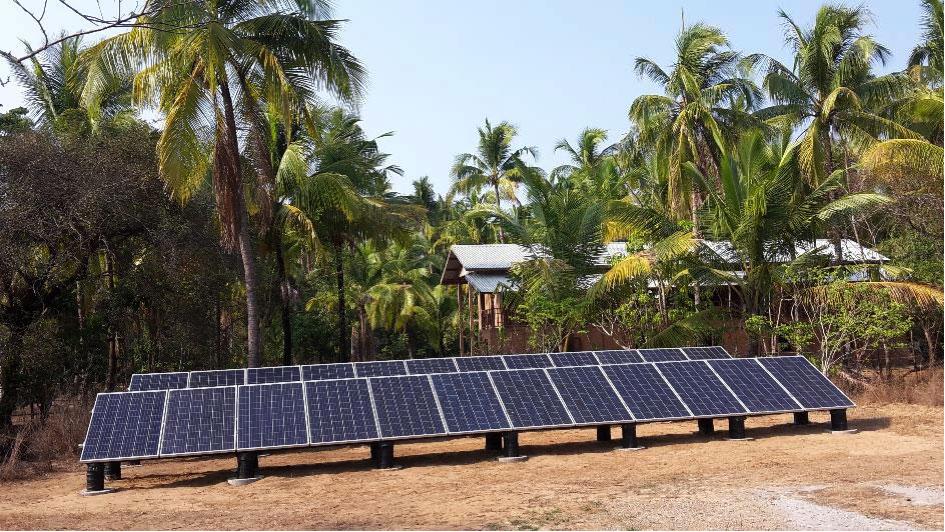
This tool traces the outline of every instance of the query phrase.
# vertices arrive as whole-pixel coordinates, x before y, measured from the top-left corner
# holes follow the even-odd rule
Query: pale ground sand
[[[593,429],[523,433],[520,441],[528,462],[498,463],[479,438],[397,445],[397,462],[406,467],[398,471],[376,471],[368,467],[366,447],[284,453],[261,458],[263,480],[241,488],[225,483],[236,463],[232,455],[216,459],[164,460],[124,469],[125,480],[109,483],[119,491],[98,497],[80,497],[85,470],[78,466],[37,479],[0,484],[0,528],[5,529],[317,529],[463,529],[870,529],[943,529],[943,409],[906,404],[851,409],[850,426],[861,430],[857,435],[832,435],[825,432],[826,414],[812,414],[809,427],[792,427],[790,414],[748,419],[749,442],[724,441],[726,422],[715,423],[720,432],[712,439],[696,436],[694,422],[641,425],[639,432],[645,451],[615,452],[612,444],[597,443]]]

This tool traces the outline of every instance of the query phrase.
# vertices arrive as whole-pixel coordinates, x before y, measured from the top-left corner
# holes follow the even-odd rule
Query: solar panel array
[[[101,394],[97,397],[81,460],[85,462],[137,459],[262,449],[273,449],[529,429],[719,417],[847,408],[855,405],[802,356],[752,359],[719,359],[475,371],[351,378]],[[541,363],[539,357],[521,360],[528,364]],[[384,374],[395,366],[374,367]]]
[[[592,351],[419,359],[289,366],[185,372],[137,374],[132,375],[129,391],[137,391],[283,382],[289,382],[405,375],[413,375],[495,370],[607,365],[616,364],[732,358],[723,347],[697,347]]]

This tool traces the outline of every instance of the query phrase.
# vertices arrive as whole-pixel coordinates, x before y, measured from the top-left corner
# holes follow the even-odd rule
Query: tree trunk
[[[497,179],[493,184],[496,197],[496,202],[497,210],[501,210],[501,203],[499,187]],[[500,243],[505,243],[505,239],[504,232],[500,224],[498,227],[498,237]]]
[[[242,192],[242,176],[234,108],[226,77],[220,80],[220,94],[223,102],[227,152],[224,160],[229,167],[223,175],[235,181],[220,188],[236,187],[232,190],[228,190],[230,197],[222,197],[223,201],[231,201],[231,205],[223,205],[223,209],[232,209],[229,218],[235,226],[229,228],[237,241],[244,274],[244,281],[246,288],[247,348],[247,367],[259,367],[261,361],[259,329],[259,310],[257,304],[258,282],[253,245],[249,229],[248,214]],[[219,210],[221,197],[217,197]],[[220,159],[214,163],[220,164]]]
[[[253,246],[248,226],[245,221],[241,223],[239,242],[240,255],[242,260],[246,290],[247,345],[247,367],[259,367],[261,363],[259,330],[259,310],[257,306],[257,299],[258,283]]]
[[[22,332],[16,325],[9,328],[8,348],[0,360],[0,432],[8,432],[12,427],[12,418],[18,404],[21,367]]]
[[[701,237],[701,233],[699,223],[699,219],[698,208],[700,204],[700,196],[694,184],[693,185],[691,196],[691,219],[693,227],[693,232],[694,238],[698,241]],[[701,301],[701,297],[700,288],[697,281],[693,278],[693,292],[694,304],[697,310],[699,308]]]
[[[110,392],[114,391],[117,379],[118,354],[119,348],[118,335],[115,324],[111,322],[111,317],[108,324],[107,356],[106,391]],[[107,247],[104,253],[106,276],[106,285],[110,296],[114,295],[115,285],[115,276],[113,258]]]
[[[283,351],[282,355],[283,365],[290,366],[293,361],[292,313],[291,302],[291,288],[289,284],[283,252],[281,235],[278,234],[278,229],[273,229],[276,233],[275,242],[277,273],[277,281],[279,289],[281,308],[281,321],[283,336]]]
[[[345,362],[350,356],[350,331],[348,330],[345,295],[345,281],[343,257],[343,245],[340,243],[335,243],[335,250],[334,257],[336,278],[337,284],[336,288],[337,292],[338,314],[337,318],[339,350],[338,361]]]

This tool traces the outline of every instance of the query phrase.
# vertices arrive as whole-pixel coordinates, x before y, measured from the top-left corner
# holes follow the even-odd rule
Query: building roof
[[[523,262],[547,255],[541,247],[528,247],[516,244],[473,244],[473,245],[451,245],[441,278],[440,285],[469,284],[479,293],[495,293],[500,285],[510,286],[508,272],[514,264]],[[848,239],[841,239],[841,247],[844,263],[882,263],[890,260],[876,251]],[[796,245],[795,256],[813,252],[831,259],[836,258],[833,243],[827,239],[818,239],[812,242],[801,242]],[[740,263],[729,241],[703,241],[702,243],[718,256],[734,265]],[[627,254],[626,242],[613,242],[606,245],[597,262],[602,268],[612,263],[614,259]],[[790,257],[783,253],[772,257],[773,262],[782,263],[790,261]]]

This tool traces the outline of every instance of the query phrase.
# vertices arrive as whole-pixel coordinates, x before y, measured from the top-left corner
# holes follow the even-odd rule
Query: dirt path
[[[397,461],[406,467],[398,471],[370,470],[365,447],[285,453],[261,458],[263,480],[244,487],[231,487],[225,482],[235,464],[235,459],[146,461],[142,467],[124,469],[125,479],[110,484],[120,490],[106,496],[80,497],[85,471],[79,467],[35,480],[7,483],[0,490],[0,529],[145,529],[312,529],[316,528],[473,529],[714,529],[844,529],[943,529],[943,409],[892,404],[851,410],[849,424],[862,432],[852,435],[831,435],[824,431],[827,415],[815,414],[809,427],[792,427],[789,414],[748,420],[749,442],[733,442],[694,435],[694,422],[651,424],[638,431],[647,450],[623,453],[595,441],[593,429],[522,434],[521,446],[529,461],[503,465],[482,449],[481,437],[396,446]]]

